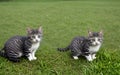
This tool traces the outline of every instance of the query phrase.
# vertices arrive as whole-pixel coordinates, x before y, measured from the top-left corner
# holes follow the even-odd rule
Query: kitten
[[[71,54],[74,59],[78,59],[78,56],[83,55],[81,56],[85,56],[88,61],[94,61],[92,60],[96,59],[96,53],[98,52],[103,40],[103,32],[102,31],[98,32],[94,32],[88,31],[88,35],[89,33],[88,37],[81,37],[83,36],[79,37],[75,37],[72,41],[70,45],[65,48],[58,48],[59,51],[64,51],[71,50]]]
[[[19,62],[21,57],[25,56],[26,57],[30,60],[28,61],[36,60],[37,58],[36,56],[35,58],[35,53],[38,48],[39,48],[40,42],[42,38],[42,28],[41,27],[37,29],[32,29],[28,28],[27,31],[27,36],[15,36],[9,39],[5,44],[3,49],[2,50],[4,51],[0,51],[0,55],[7,58],[11,61],[15,62]]]

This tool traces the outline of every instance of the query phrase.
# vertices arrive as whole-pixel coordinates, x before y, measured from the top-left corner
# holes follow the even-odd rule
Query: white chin
[[[98,44],[93,44],[91,45],[96,46]]]
[[[39,41],[32,41],[33,43],[37,43]]]
[[[95,46],[99,45],[101,44],[92,44]]]

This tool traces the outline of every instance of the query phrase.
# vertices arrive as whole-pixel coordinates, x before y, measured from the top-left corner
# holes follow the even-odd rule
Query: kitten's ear
[[[41,25],[38,29],[38,32],[41,33],[43,32],[42,29]]]
[[[102,29],[99,33],[100,36],[103,36],[103,31]]]
[[[92,36],[93,34],[89,29],[88,32],[88,36]]]
[[[28,27],[27,29],[27,33],[30,34],[32,32],[31,28]]]

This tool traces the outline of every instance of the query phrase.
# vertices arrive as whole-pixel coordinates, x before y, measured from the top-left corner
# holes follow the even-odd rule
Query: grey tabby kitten
[[[3,49],[2,50],[1,52],[0,50],[0,55],[7,58],[11,61],[15,62],[19,62],[21,57],[25,56],[26,57],[30,60],[28,61],[36,60],[37,58],[36,56],[35,58],[35,53],[38,48],[39,48],[40,42],[42,38],[42,28],[41,27],[37,29],[32,29],[28,28],[27,31],[28,35],[26,36],[15,36],[9,39],[5,44]]]
[[[59,51],[64,51],[71,50],[72,56],[74,59],[78,59],[78,56],[83,55],[81,56],[85,56],[88,61],[94,61],[92,60],[96,59],[96,53],[98,52],[103,40],[103,32],[102,31],[98,32],[94,32],[88,31],[88,35],[89,33],[88,37],[80,37],[82,36],[78,37],[75,37],[72,41],[70,45],[65,48],[58,48]]]

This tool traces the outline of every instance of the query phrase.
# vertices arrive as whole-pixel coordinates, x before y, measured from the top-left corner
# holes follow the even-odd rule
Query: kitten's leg
[[[10,57],[8,57],[9,60],[13,62],[20,62],[20,58]]]
[[[31,51],[29,49],[25,49],[27,50],[24,50],[24,56],[26,56],[29,60],[30,61],[34,60],[33,59]]]
[[[24,50],[24,56],[26,56],[30,62],[31,61],[33,60],[31,52],[29,49],[25,49],[27,50]]]
[[[32,53],[33,60],[36,60],[38,58],[36,57],[35,56],[36,51],[35,49]]]
[[[73,56],[73,57],[76,61],[78,58],[78,56]]]
[[[88,61],[93,61],[92,56],[90,53],[89,55],[87,55],[85,56]]]
[[[80,59],[78,57],[80,54],[76,52],[72,52],[72,56],[75,60]]]
[[[22,52],[20,55],[20,52],[15,52],[17,53],[12,52],[14,53],[9,52],[8,54],[7,52],[7,59],[13,62],[20,62],[20,57],[22,56]]]
[[[92,54],[92,59],[96,59],[96,54]]]
[[[31,52],[30,54],[29,52],[28,57],[29,61],[32,61],[33,59]]]

